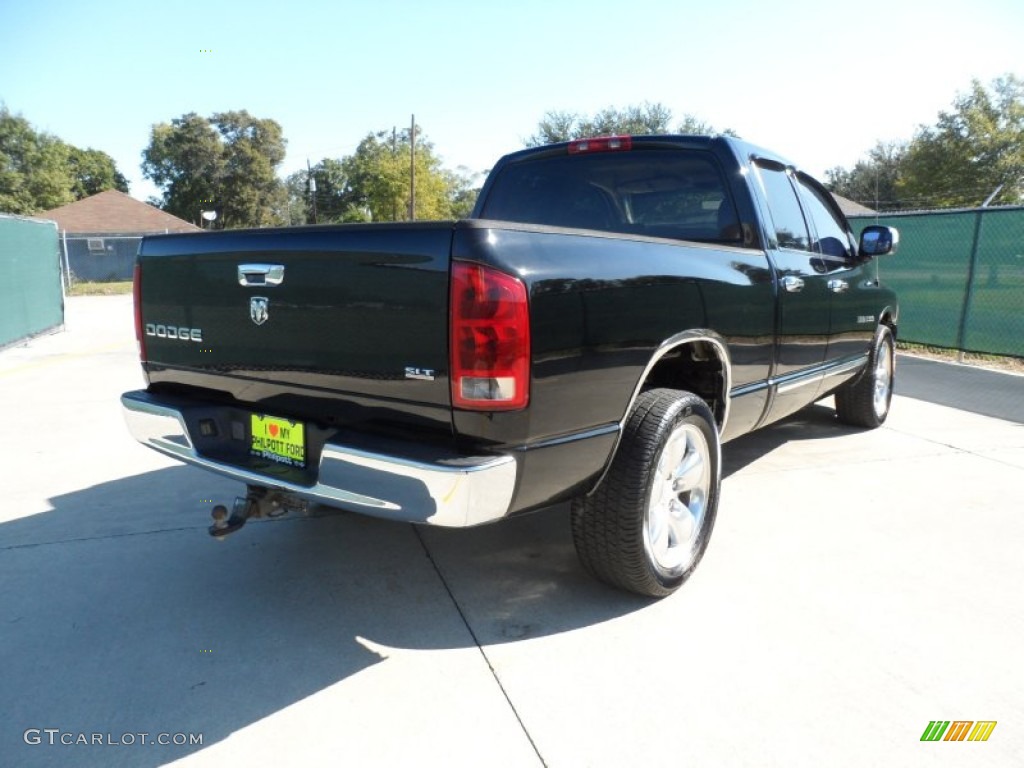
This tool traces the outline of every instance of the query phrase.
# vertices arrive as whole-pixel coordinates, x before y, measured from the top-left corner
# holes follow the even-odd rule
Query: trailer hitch
[[[219,539],[238,530],[251,518],[277,518],[292,513],[306,514],[309,505],[305,500],[281,491],[273,490],[260,486],[248,485],[246,497],[235,497],[230,517],[226,506],[219,504],[214,506],[211,512],[213,521],[208,530],[210,535]]]

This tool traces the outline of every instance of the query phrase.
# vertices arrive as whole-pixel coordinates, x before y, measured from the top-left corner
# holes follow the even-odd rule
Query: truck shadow
[[[50,499],[53,509],[0,524],[0,663],[0,717],[5,724],[0,749],[14,765],[112,765],[161,765],[216,744],[237,731],[384,662],[393,652],[468,648],[575,629],[612,619],[648,604],[592,583],[577,566],[563,510],[511,521],[484,531],[433,531],[317,508],[310,517],[252,522],[222,542],[207,536],[208,508],[195,504],[195,489],[212,490],[219,502],[240,489],[234,484],[185,467],[173,467],[98,485]],[[129,747],[71,746],[26,743],[25,730],[55,728],[75,734],[203,734],[203,745]],[[434,695],[411,680],[403,701],[420,700],[424,711],[433,707]]]
[[[573,631],[649,608],[652,602],[613,590],[593,581],[579,566],[570,537],[567,505],[482,528],[461,530],[426,529],[316,508],[310,517],[252,522],[220,543],[207,537],[208,508],[196,503],[197,488],[221,502],[240,490],[237,485],[186,467],[173,467],[90,487],[50,499],[53,509],[0,525],[4,553],[0,563],[0,717],[5,724],[2,751],[17,765],[62,765],[70,755],[78,765],[160,765],[217,744],[239,730],[386,661],[392,652],[483,647]],[[724,449],[726,475],[790,440],[841,434],[829,409],[819,405],[762,432],[731,442]],[[55,728],[78,734],[203,733],[203,745],[116,748],[47,746],[26,744],[23,733],[30,728]],[[420,696],[429,708],[432,694],[411,683],[406,696]]]
[[[738,472],[769,453],[793,441],[827,440],[833,438],[839,438],[865,430],[838,422],[833,407],[819,403],[810,406],[767,427],[745,435],[723,445],[723,477],[726,478]]]

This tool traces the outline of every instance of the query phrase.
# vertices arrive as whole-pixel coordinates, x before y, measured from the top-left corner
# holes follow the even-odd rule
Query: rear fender
[[[719,334],[707,329],[695,329],[676,334],[662,342],[653,353],[637,382],[628,404],[621,418],[614,448],[601,475],[590,492],[598,487],[606,474],[617,449],[627,420],[640,393],[652,387],[664,387],[692,392],[706,401],[714,414],[719,433],[723,433],[728,421],[732,375],[731,360],[726,342]]]

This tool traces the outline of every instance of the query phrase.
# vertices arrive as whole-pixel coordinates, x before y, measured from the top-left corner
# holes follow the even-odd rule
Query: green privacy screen
[[[863,227],[875,223],[898,228],[901,242],[896,256],[882,258],[881,278],[899,293],[900,307],[899,335],[902,340],[975,352],[1024,357],[1024,208],[1018,207],[963,211],[896,214],[851,218],[851,225],[858,236]]]
[[[0,215],[0,348],[18,340],[61,325],[64,321],[64,314],[57,232],[55,223]]]

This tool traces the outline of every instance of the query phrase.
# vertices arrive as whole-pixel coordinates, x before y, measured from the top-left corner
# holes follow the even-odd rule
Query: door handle
[[[780,283],[787,292],[793,293],[802,291],[804,284],[803,279],[793,276],[786,276],[780,279]]]
[[[844,280],[838,279],[833,279],[828,281],[828,289],[834,293],[843,293],[847,291],[849,287],[848,283]]]
[[[263,287],[280,285],[284,279],[284,265],[276,264],[240,264],[237,271],[239,283],[243,286],[258,286]]]

